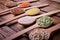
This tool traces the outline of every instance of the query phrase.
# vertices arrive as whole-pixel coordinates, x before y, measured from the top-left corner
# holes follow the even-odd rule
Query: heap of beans
[[[44,17],[39,18],[38,23],[37,21],[38,25],[39,25],[43,27],[47,27],[51,25],[53,22],[51,17],[47,16],[42,16]]]
[[[34,8],[27,10],[25,13],[28,15],[35,15],[39,13],[40,11],[40,9],[38,8]]]

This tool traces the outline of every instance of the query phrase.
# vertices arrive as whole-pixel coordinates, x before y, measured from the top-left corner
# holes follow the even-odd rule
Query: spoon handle
[[[20,15],[8,20],[1,22],[0,21],[0,25],[10,22],[19,18],[26,15],[25,13],[21,15]]]
[[[3,40],[7,40],[10,39],[11,40],[27,32],[39,26],[36,24],[32,26],[21,31],[12,35],[9,37]]]
[[[60,10],[54,10],[56,11],[52,11],[47,13],[42,14],[38,16],[35,16],[35,18],[40,18],[38,17],[46,16],[58,13],[59,11],[60,13]]]
[[[60,23],[50,28],[46,29],[50,35],[53,31],[60,29]]]
[[[38,0],[28,0],[26,1],[21,1],[16,3],[19,4],[23,2],[34,2]]]
[[[2,13],[13,10],[14,9],[19,7],[17,5],[16,7],[10,8],[0,12],[1,13]]]
[[[39,8],[50,5],[48,4],[43,4],[41,5],[37,5],[30,7],[23,9],[26,10],[32,8],[39,7],[37,8],[41,7]]]

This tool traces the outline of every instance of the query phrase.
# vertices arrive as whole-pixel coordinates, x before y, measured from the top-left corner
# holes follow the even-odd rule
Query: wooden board
[[[7,11],[7,15],[6,12],[5,13],[2,13],[2,15],[0,15],[0,23],[1,25],[0,25],[1,27],[0,27],[0,37],[1,37],[1,40],[3,39],[5,40],[6,39],[12,38],[10,40],[15,39],[16,38],[20,40],[25,40],[23,39],[22,38],[20,39],[20,38],[17,38],[17,37],[20,37],[20,34],[22,30],[26,29],[27,28],[33,25],[33,24],[28,26],[27,27],[25,25],[20,24],[17,21],[20,18],[14,19],[15,18],[18,16],[19,17],[19,15],[21,15],[20,13],[19,15],[16,16],[12,14]],[[31,2],[31,5],[29,7],[31,7],[31,6],[41,5],[41,4],[49,4],[49,6],[44,7],[40,8],[41,9],[41,15],[42,13],[46,13],[54,10],[59,10],[60,9],[60,4],[59,3],[57,3],[51,0],[51,1],[50,0],[44,0],[42,1],[42,0],[38,0],[37,2],[36,0],[22,0],[22,1],[21,0],[12,0],[16,2],[18,2],[21,1],[21,4],[22,2],[27,1]],[[55,25],[54,26],[60,23],[60,13],[58,14],[50,16],[52,17]],[[0,12],[6,9],[10,9],[8,8],[5,5],[4,6],[3,5],[2,6],[0,6]],[[8,21],[8,20],[11,20],[12,21],[6,22],[6,25],[4,21]],[[32,2],[32,1],[35,1],[35,2]],[[34,22],[34,25],[36,22]],[[28,35],[27,35],[27,38],[28,38]],[[55,39],[52,39],[52,40],[55,40]],[[13,21],[12,19],[14,19]],[[1,22],[3,22],[3,24]],[[38,16],[38,15],[35,15]],[[26,34],[28,33],[29,34],[28,32]],[[26,39],[26,40],[28,40]],[[57,0],[58,1],[58,0]],[[0,4],[1,5],[1,4]],[[16,6],[15,7],[16,7]],[[12,8],[13,8],[13,7]],[[28,8],[28,7],[27,8]],[[4,25],[3,24],[4,24]],[[26,27],[26,28],[25,27]],[[12,36],[13,36],[13,37]],[[59,36],[60,37],[60,36]]]

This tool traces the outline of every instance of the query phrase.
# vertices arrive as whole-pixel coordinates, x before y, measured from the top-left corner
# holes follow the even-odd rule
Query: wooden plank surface
[[[7,14],[5,15],[5,13],[3,13],[3,16],[0,17],[0,23],[1,23],[1,21],[4,21],[7,20],[8,21],[8,20],[12,20],[12,21],[8,22],[5,24],[7,27],[6,27],[3,25],[3,27],[0,28],[0,38],[1,38],[1,40],[3,39],[5,40],[4,38],[9,39],[10,38],[11,39],[17,38],[18,36],[20,36],[20,34],[21,32],[19,32],[24,29],[24,26],[20,25],[17,21],[18,20],[18,18],[17,19],[14,19],[14,18],[17,17],[12,14],[9,13],[8,11]],[[46,13],[54,10],[60,9],[60,4],[59,3],[55,3],[60,0],[58,0],[55,2],[53,1],[52,0],[50,1],[50,0],[44,0],[42,1],[42,0],[39,1],[39,2],[36,2],[36,0],[28,0],[28,1],[35,1],[35,2],[32,2],[31,6],[34,6],[34,5],[36,6],[36,5],[41,5],[41,4],[49,4],[49,6],[45,7],[44,8],[41,8],[41,11],[44,11],[42,13]],[[60,23],[60,18],[58,16],[60,16],[60,13],[52,16],[53,19],[55,24],[59,24]],[[5,9],[10,9],[5,6],[2,5],[2,6],[0,6],[0,11],[6,10]],[[23,0],[22,1],[21,0],[13,0],[17,2],[21,1],[22,4]],[[13,18],[14,20],[12,20]],[[10,25],[9,27],[8,25]],[[8,33],[10,34],[8,35]],[[17,15],[19,17],[18,15]],[[4,35],[2,36],[2,35]],[[3,36],[5,36],[3,37]],[[26,0],[25,0],[26,1]],[[0,4],[1,5],[1,4]],[[4,23],[4,22],[3,23]],[[16,24],[15,23],[16,23]],[[14,25],[13,25],[14,24]],[[33,24],[32,24],[33,25]],[[29,26],[28,26],[29,27]],[[11,35],[11,36],[10,35]],[[12,38],[13,37],[13,38]]]

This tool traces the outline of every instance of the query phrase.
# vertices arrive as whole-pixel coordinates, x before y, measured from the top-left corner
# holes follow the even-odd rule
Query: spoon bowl
[[[43,27],[46,28],[50,26],[53,22],[53,19],[51,17],[47,16],[42,16],[44,17],[39,18],[36,23],[43,28]]]
[[[25,25],[29,25],[33,23],[34,23],[35,20],[36,19],[30,16],[26,16],[24,17],[23,17],[19,19],[18,20],[19,23]]]
[[[42,39],[47,40],[49,39],[49,35],[45,29],[38,28],[34,28],[36,29],[31,30],[29,34],[29,38],[32,40],[44,40]]]

